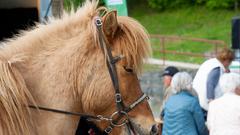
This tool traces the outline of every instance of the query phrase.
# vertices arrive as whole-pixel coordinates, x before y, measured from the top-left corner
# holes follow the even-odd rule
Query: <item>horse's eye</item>
[[[126,67],[124,66],[125,71],[131,73],[133,72],[133,69],[128,67]]]

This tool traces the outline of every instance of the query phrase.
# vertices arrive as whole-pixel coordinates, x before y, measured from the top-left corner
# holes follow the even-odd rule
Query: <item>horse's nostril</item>
[[[159,130],[158,127],[158,125],[154,124],[156,125],[153,125],[151,129],[151,133],[149,134],[153,135],[157,135]]]

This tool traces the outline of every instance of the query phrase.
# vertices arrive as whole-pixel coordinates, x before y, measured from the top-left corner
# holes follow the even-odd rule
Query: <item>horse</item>
[[[98,1],[94,0],[92,1],[88,0],[75,12],[65,13],[62,18],[55,19],[51,19],[45,24],[37,24],[32,28],[21,32],[13,38],[2,41],[0,49],[0,135],[71,135],[75,134],[80,116],[57,113],[60,110],[70,112],[75,112],[93,116],[99,120],[93,121],[96,126],[103,131],[110,125],[111,135],[122,135],[130,133],[137,133],[142,135],[157,134],[156,130],[157,124],[154,120],[152,112],[147,101],[142,96],[143,94],[137,77],[141,72],[144,59],[148,57],[151,52],[148,34],[142,25],[132,18],[124,16],[117,16],[116,11],[110,11],[104,8],[98,7]],[[116,73],[119,83],[119,93],[115,94],[114,86],[112,82],[116,77],[111,79],[110,72]],[[115,61],[115,72],[109,70],[109,55],[106,51],[107,47]],[[126,107],[134,105],[134,108],[128,111],[123,110],[118,111],[117,107],[118,101]],[[98,29],[96,24],[96,20],[100,21],[102,27]],[[56,111],[48,111],[41,109],[45,107]],[[105,47],[101,49],[102,39]],[[128,130],[129,124],[132,130]],[[121,54],[122,57],[115,58]]]

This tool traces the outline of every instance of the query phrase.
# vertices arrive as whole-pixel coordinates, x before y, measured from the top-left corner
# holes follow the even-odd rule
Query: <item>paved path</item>
[[[146,62],[146,63],[159,65],[174,66],[182,68],[186,68],[197,69],[201,66],[198,64],[186,63],[182,62],[170,61],[165,60],[165,61],[159,59],[149,58]]]

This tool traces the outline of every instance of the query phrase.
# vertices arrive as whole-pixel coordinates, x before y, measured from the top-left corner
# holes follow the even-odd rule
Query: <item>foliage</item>
[[[203,5],[211,9],[216,8],[233,9],[234,9],[233,7],[235,6],[235,2],[240,2],[240,0],[170,0],[148,0],[148,3],[151,8],[159,10],[163,10],[167,8],[176,8],[183,7],[191,5]]]
[[[233,8],[234,7],[235,1],[239,1],[237,0],[208,0],[206,4],[206,6],[212,9],[215,8],[226,8],[224,9]]]
[[[166,6],[165,2],[166,4],[165,0],[149,0],[149,3],[148,3],[150,7],[154,8],[155,9],[163,10]]]
[[[64,0],[64,6],[67,11],[71,10],[73,7],[75,11],[85,0]],[[104,4],[104,0],[99,0],[99,5],[103,5]]]
[[[148,4],[151,5],[149,6],[155,9],[158,9],[163,10],[167,8],[184,7],[182,6],[190,5],[194,4],[194,0],[170,0],[172,1],[166,0],[148,0]]]

